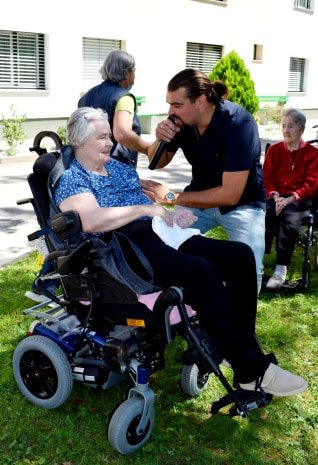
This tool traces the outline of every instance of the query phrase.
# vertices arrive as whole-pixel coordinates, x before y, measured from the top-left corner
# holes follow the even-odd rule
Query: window
[[[117,50],[121,49],[121,41],[117,40],[113,40],[93,38],[83,38],[82,43],[82,67],[83,75],[82,90],[85,91],[97,84],[101,81],[101,76],[99,71],[103,63],[105,58],[111,50]]]
[[[215,64],[221,59],[222,55],[222,49],[223,49],[221,45],[215,45],[195,43],[187,42],[186,61],[186,67],[191,68],[196,68],[208,74],[211,72]]]
[[[45,40],[43,34],[8,31],[0,30],[0,88],[5,89],[45,89]]]
[[[308,10],[313,11],[314,7],[314,0],[294,0],[294,7],[298,8],[302,8]]]
[[[306,60],[303,58],[299,58],[291,57],[290,60],[289,72],[288,87],[288,92],[304,92],[304,86],[305,68]]]
[[[210,3],[218,5],[218,4],[224,6],[228,5],[227,4],[227,0],[193,0],[196,1],[204,3]]]
[[[258,44],[254,44],[253,53],[253,61],[261,62],[262,61],[263,51],[263,45]]]

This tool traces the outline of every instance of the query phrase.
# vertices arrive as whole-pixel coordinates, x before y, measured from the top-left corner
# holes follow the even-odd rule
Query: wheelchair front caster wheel
[[[145,430],[139,435],[137,431],[138,426],[143,410],[144,403],[143,400],[133,397],[134,398],[129,398],[118,407],[111,419],[108,430],[108,440],[112,447],[118,452],[124,455],[127,455],[136,451],[144,445],[148,440],[152,432],[154,424],[154,410],[152,407],[149,413],[148,420]]]
[[[203,372],[200,371],[198,366],[194,363],[190,365],[184,365],[182,369],[181,378],[181,386],[184,393],[192,397],[196,396],[202,393],[206,387],[209,379],[209,373]]]
[[[56,408],[63,404],[69,396],[72,390],[73,382],[71,367],[65,354],[62,350],[55,342],[44,336],[39,336],[35,335],[26,338],[19,343],[14,352],[13,359],[13,371],[15,379],[20,390],[29,401],[34,404],[43,408],[52,409]]]

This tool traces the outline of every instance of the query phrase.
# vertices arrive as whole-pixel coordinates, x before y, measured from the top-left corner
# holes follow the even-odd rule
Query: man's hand
[[[156,140],[161,141],[170,142],[174,137],[176,133],[180,131],[180,127],[174,122],[170,119],[169,118],[166,120],[164,120],[158,124],[155,131],[156,135]]]
[[[158,182],[150,180],[141,180],[141,186],[143,191],[153,202],[160,203],[167,203],[167,201],[165,197],[166,195],[170,190],[165,186]]]

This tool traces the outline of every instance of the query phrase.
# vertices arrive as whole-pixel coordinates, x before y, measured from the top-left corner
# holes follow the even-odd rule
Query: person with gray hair
[[[78,103],[78,107],[88,107],[101,108],[107,112],[112,133],[112,140],[113,144],[111,156],[121,162],[137,167],[138,152],[146,154],[150,144],[141,138],[141,129],[137,114],[137,105],[135,97],[130,91],[134,83],[135,77],[135,61],[132,55],[123,50],[112,50],[106,57],[100,71],[103,82],[95,86],[86,92],[80,99]]]
[[[305,129],[306,121],[305,115],[296,109],[291,108],[284,111],[282,115],[282,127],[283,141],[271,145],[266,154],[263,168],[267,199],[266,203],[265,232],[266,253],[270,253],[273,239],[276,233],[276,267],[273,274],[266,285],[267,289],[277,290],[283,286],[286,279],[287,271],[294,250],[299,229],[303,220],[310,212],[312,204],[312,197],[318,194],[318,152],[316,148],[301,139]]]

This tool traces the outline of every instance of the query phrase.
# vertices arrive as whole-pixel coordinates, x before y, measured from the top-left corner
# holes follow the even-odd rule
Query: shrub
[[[62,141],[63,144],[65,144],[67,140],[66,141],[66,137],[67,127],[65,126],[59,126],[56,131],[57,135],[59,136]]]
[[[254,82],[251,78],[249,70],[246,67],[243,60],[238,55],[235,51],[232,51],[220,59],[209,75],[210,80],[222,80],[227,86],[229,91],[228,100],[237,103],[253,114],[259,109],[259,102],[255,92]]]
[[[17,154],[17,146],[24,142],[26,138],[22,125],[26,120],[26,115],[19,115],[11,104],[10,109],[12,113],[10,118],[5,118],[2,114],[2,130],[4,138],[7,142],[8,148],[6,151],[9,156]]]
[[[284,110],[284,105],[278,104],[276,106],[272,107],[266,107],[259,110],[258,114],[259,124],[263,124],[265,125],[269,124],[280,125],[282,117],[282,114]]]

